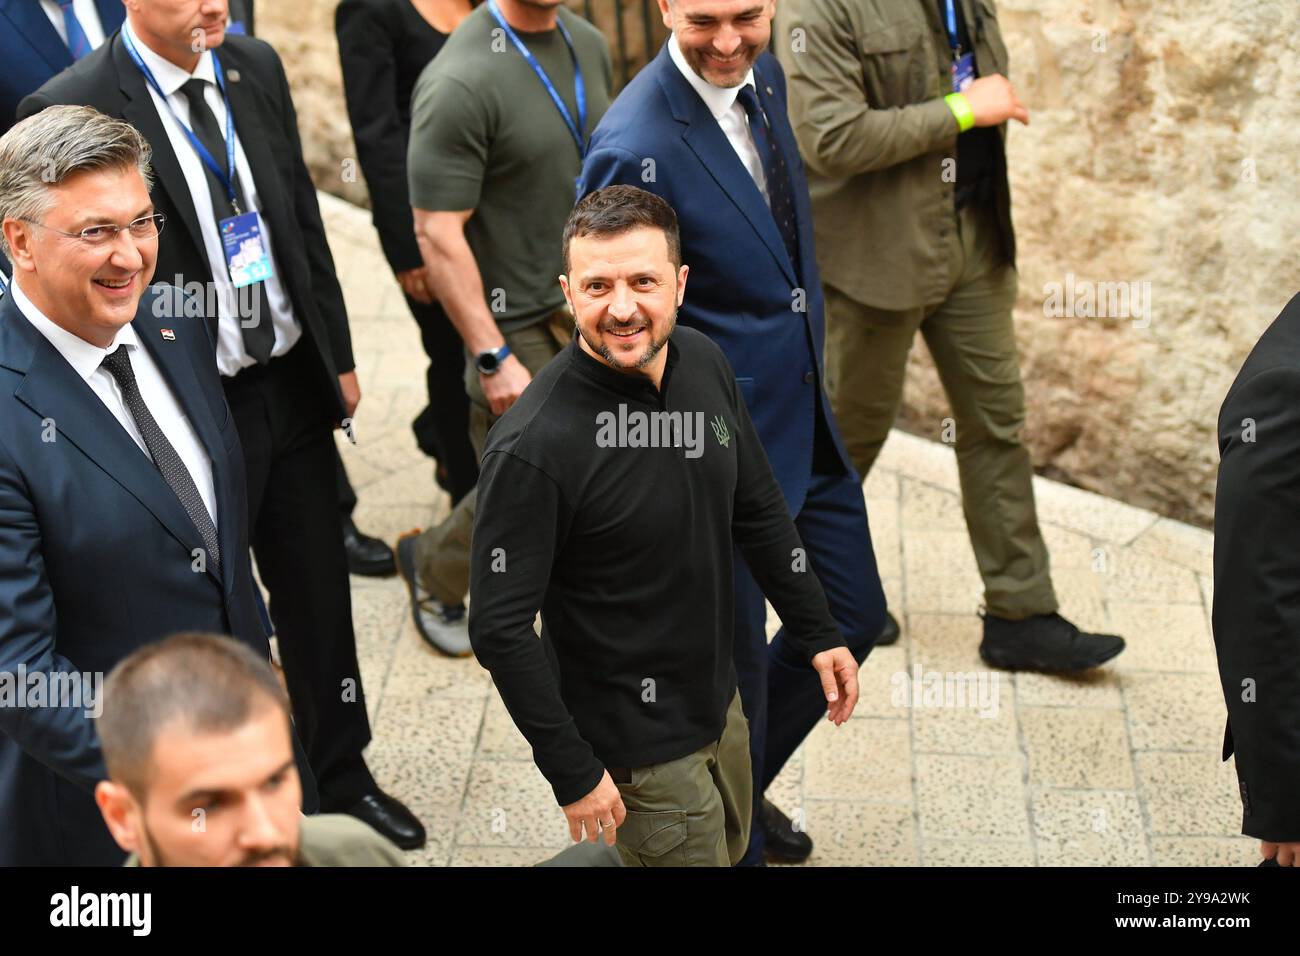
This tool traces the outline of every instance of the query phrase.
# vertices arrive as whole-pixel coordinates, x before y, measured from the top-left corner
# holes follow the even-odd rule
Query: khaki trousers
[[[679,866],[733,866],[742,859],[748,846],[753,799],[748,726],[737,691],[729,705],[724,729],[720,738],[686,757],[629,771],[630,781],[617,783],[628,815],[617,831],[617,849],[626,866],[660,867]]]
[[[951,286],[942,302],[900,311],[882,310],[858,302],[826,285],[826,387],[849,453],[859,474],[865,479],[895,421],[901,400],[907,357],[918,329],[930,351],[954,415],[956,451],[965,519],[985,590],[987,612],[1014,620],[1058,609],[1050,577],[1048,553],[1037,523],[1030,455],[1020,438],[1026,412],[1012,317],[1019,276],[1003,256],[991,207],[976,204],[958,212],[958,229],[949,244]]]
[[[420,583],[434,598],[447,604],[462,604],[469,589],[470,542],[476,508],[476,488],[463,497],[440,524],[426,530],[416,539],[415,556]],[[573,320],[566,309],[561,309],[541,323],[505,335],[506,342],[513,354],[534,376],[569,343],[573,328]],[[470,400],[469,435],[476,457],[481,460],[488,432],[497,419],[492,413],[482,389],[474,359],[471,355],[466,361],[464,382]]]

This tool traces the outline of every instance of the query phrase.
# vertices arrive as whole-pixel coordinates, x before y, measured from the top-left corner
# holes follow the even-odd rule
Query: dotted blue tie
[[[148,451],[162,476],[177,496],[203,540],[214,570],[220,573],[220,551],[215,526],[191,474],[146,405],[137,383],[127,347],[120,346],[102,360],[101,364],[116,380]]]
[[[764,168],[771,213],[797,274],[799,270],[798,239],[791,182],[786,160],[773,135],[766,115],[760,103],[754,86],[747,83],[740,87],[738,99],[747,114],[751,133]]]
[[[57,0],[63,14],[68,47],[74,60],[78,60],[92,51],[92,46],[73,9],[73,0]]]

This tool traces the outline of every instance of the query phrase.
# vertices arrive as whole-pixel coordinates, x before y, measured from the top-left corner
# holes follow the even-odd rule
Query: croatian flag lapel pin
[[[167,341],[174,341],[176,337],[174,331],[169,328],[161,328],[161,334],[162,338]]]

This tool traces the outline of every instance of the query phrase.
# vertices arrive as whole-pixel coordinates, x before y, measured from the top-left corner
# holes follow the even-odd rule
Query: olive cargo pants
[[[1047,550],[1037,523],[1030,455],[1020,436],[1026,415],[1012,316],[1019,276],[1004,256],[990,207],[972,204],[958,212],[958,229],[949,244],[951,285],[942,302],[900,311],[881,310],[856,301],[826,285],[826,387],[847,448],[859,475],[865,479],[895,421],[901,399],[908,355],[918,329],[926,341],[954,414],[956,451],[965,520],[984,586],[986,611],[1002,618],[1020,619],[1057,610]]]

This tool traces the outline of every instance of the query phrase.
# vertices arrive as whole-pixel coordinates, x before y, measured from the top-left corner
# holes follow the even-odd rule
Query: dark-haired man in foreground
[[[117,666],[107,680],[104,710],[97,725],[110,778],[96,785],[95,798],[113,839],[130,854],[127,866],[404,866],[401,852],[367,825],[343,813],[304,817],[299,813],[300,784],[292,753],[288,699],[268,663],[238,643],[218,635],[191,633],[175,635],[134,652]]]
[[[535,379],[489,434],[482,465],[471,565],[470,639],[565,812],[573,838],[613,842],[628,865],[735,865],[749,844],[752,798],[748,737],[733,661],[733,544],[738,545],[793,640],[816,668],[835,724],[848,719],[857,700],[857,664],[834,622],[740,394],[734,375],[721,350],[699,331],[673,328],[686,283],[675,214],[665,200],[631,186],[611,186],[587,195],[571,213],[564,233],[565,271],[559,280],[575,317],[578,335]],[[540,608],[544,642],[532,629]]]

